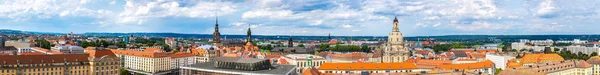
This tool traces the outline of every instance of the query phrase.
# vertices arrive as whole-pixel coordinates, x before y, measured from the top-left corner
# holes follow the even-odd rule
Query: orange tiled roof
[[[554,62],[563,61],[564,59],[564,58],[557,54],[527,54],[520,59],[520,63],[527,64],[531,63],[548,62]]]
[[[66,61],[69,62],[89,62],[87,54],[57,54],[53,55],[0,55],[0,61],[2,65],[17,64],[17,61],[21,62],[19,63],[22,64],[31,64],[50,63],[62,63]]]
[[[391,69],[415,69],[418,67],[413,63],[324,63],[317,69],[322,70],[374,70]]]
[[[129,50],[114,50],[116,49],[110,50],[116,54],[130,55],[135,56],[144,57],[155,58],[168,57],[168,55],[163,51],[159,48],[147,48],[143,51],[139,51]]]
[[[112,51],[108,50],[97,50],[96,47],[88,47],[85,49],[89,55],[90,56],[98,58],[106,55],[116,57],[116,56]]]
[[[600,64],[600,56],[594,56],[590,58],[587,60],[587,63],[592,64]]]
[[[172,54],[170,54],[171,59],[172,58],[176,58],[189,57],[195,56],[195,55],[191,53],[179,52],[178,53]]]
[[[459,69],[473,69],[488,68],[494,67],[494,63],[492,61],[488,60],[487,60],[483,62],[472,63],[462,64],[450,64],[437,66],[440,68],[448,70]]]
[[[18,55],[46,55],[40,52],[23,52]]]
[[[33,47],[33,49],[40,50],[41,51],[50,53],[55,54],[64,54],[64,53],[56,51],[54,51],[42,48],[38,47]]]

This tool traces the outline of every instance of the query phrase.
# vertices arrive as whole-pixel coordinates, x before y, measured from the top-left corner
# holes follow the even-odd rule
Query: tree
[[[304,44],[299,44],[298,47],[304,47]]]
[[[554,48],[554,52],[560,52],[560,49],[558,48]]]
[[[589,55],[593,57],[594,56],[598,56],[598,53],[596,52],[594,52]]]
[[[496,75],[503,71],[501,68],[497,68],[495,71],[495,73]]]
[[[368,52],[366,53],[370,52],[370,50],[368,46],[366,45],[362,45],[361,49],[363,53],[364,52]]]
[[[46,40],[42,40],[44,39],[40,40],[37,40],[38,42],[36,47],[38,47],[46,49],[50,49],[52,46],[50,42]]]
[[[123,68],[121,68],[119,69],[120,73],[119,75],[129,75],[129,72]]]
[[[320,46],[319,44],[319,49],[322,50],[327,50],[331,47],[330,46],[329,44],[321,44]]]

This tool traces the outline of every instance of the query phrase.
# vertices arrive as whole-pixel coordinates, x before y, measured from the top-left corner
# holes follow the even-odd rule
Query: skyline
[[[329,33],[333,36],[386,36],[391,30],[393,17],[398,16],[400,31],[406,36],[468,35],[545,35],[568,34],[599,34],[597,28],[599,23],[593,21],[600,19],[598,6],[600,1],[588,0],[575,0],[571,1],[549,0],[516,1],[502,0],[460,0],[456,1],[420,0],[412,0],[392,1],[388,0],[368,1],[280,1],[276,0],[220,1],[211,0],[207,1],[168,1],[96,0],[92,1],[84,0],[67,0],[63,1],[41,0],[34,1],[0,1],[0,8],[6,8],[6,10],[0,10],[0,29],[8,29],[28,31],[65,33],[72,32],[78,33],[91,32],[116,32],[120,33],[139,32],[161,32],[191,34],[210,34],[214,31],[215,11],[219,13],[219,27],[222,34],[244,35],[249,24],[256,35],[293,35],[324,36]]]

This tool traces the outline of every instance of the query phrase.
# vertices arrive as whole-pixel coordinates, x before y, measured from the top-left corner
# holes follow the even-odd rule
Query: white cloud
[[[216,16],[215,12],[219,12],[218,16],[219,15],[227,15],[237,11],[238,4],[231,2],[218,2],[198,1],[126,1],[125,11],[119,14],[120,18],[120,23],[135,22],[142,22],[141,20],[156,18],[171,17],[195,18],[203,18],[212,17]],[[192,6],[183,6],[179,3],[185,3]]]
[[[536,14],[540,15],[544,15],[552,13],[555,9],[556,10],[556,8],[554,6],[554,4],[552,0],[545,0],[545,1],[541,3],[538,5],[538,9],[536,13]]]
[[[354,26],[347,24],[342,24],[342,26],[340,27],[345,28],[352,28]]]

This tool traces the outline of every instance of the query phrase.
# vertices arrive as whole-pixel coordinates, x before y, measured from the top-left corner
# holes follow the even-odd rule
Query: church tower
[[[248,26],[247,37],[246,42],[252,42],[251,28],[249,24]]]
[[[399,25],[398,19],[395,17],[393,21],[392,32],[389,34],[387,42],[384,46],[383,54],[382,59],[384,63],[403,62],[408,59],[409,55],[409,52],[406,47],[405,49],[404,43],[403,36],[401,32],[399,30],[398,23]]]
[[[218,25],[218,17],[217,15],[216,20],[215,29],[213,30],[215,30],[213,34],[213,45],[217,47],[219,47],[221,42],[220,39],[220,35]]]

